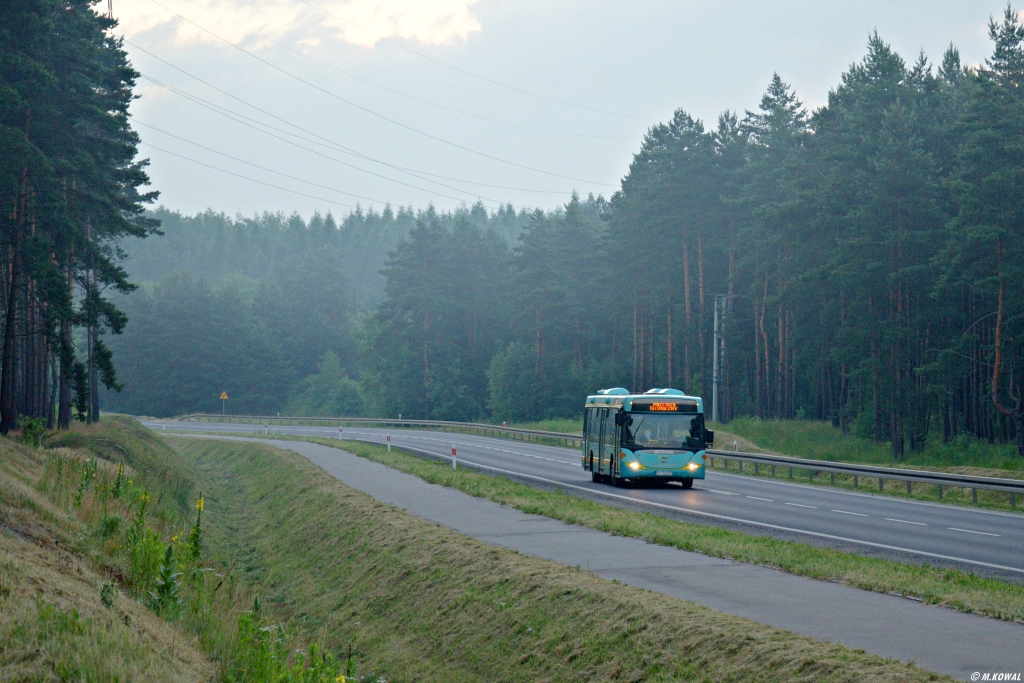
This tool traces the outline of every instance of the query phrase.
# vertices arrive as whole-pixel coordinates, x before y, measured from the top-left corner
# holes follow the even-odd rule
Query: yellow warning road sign
[[[229,397],[226,391],[222,391],[222,393],[220,396],[220,400],[229,400]]]

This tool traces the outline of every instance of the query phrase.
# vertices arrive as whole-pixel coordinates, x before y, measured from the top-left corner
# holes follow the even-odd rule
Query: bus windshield
[[[663,448],[695,450],[705,449],[703,422],[703,416],[699,414],[673,414],[627,413],[627,423],[623,433],[623,446],[632,450],[651,448]]]

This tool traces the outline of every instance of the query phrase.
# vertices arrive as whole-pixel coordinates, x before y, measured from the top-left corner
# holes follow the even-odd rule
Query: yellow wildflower
[[[196,508],[199,513],[203,512],[204,506],[204,501],[203,497],[199,497],[196,504]]]
[[[344,674],[341,674],[335,679],[336,683],[347,683],[345,682],[349,680]]]
[[[144,493],[141,497],[141,501],[145,503],[148,503],[149,499],[148,493]]]
[[[178,537],[177,535],[173,535],[171,539],[171,542],[174,543],[178,541]]]

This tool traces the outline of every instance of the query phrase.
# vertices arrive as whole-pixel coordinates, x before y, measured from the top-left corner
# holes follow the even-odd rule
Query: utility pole
[[[713,376],[712,399],[712,422],[719,422],[721,417],[721,409],[720,402],[722,378],[722,357],[724,349],[724,339],[722,333],[722,327],[723,317],[722,304],[724,297],[720,295],[714,295],[714,326],[713,349]]]

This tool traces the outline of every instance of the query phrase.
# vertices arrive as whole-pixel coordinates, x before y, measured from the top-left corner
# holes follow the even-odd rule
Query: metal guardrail
[[[1011,507],[1016,507],[1016,495],[1024,493],[1024,480],[969,475],[807,459],[796,457],[708,449],[709,465],[714,469],[716,459],[724,460],[726,470],[730,461],[738,462],[738,470],[742,473],[744,463],[753,464],[754,474],[758,474],[761,466],[770,467],[773,476],[777,467],[788,467],[791,479],[796,469],[806,471],[809,481],[813,481],[817,474],[828,473],[834,486],[836,474],[853,476],[855,487],[859,488],[859,478],[877,479],[881,491],[885,481],[905,481],[908,494],[912,492],[914,483],[936,486],[941,500],[944,487],[972,489],[972,501],[977,502],[977,489],[1008,492]],[[387,428],[421,428],[495,436],[509,435],[513,439],[543,443],[553,442],[572,447],[581,446],[582,435],[507,427],[478,423],[421,420],[397,420],[370,418],[299,418],[260,416],[232,416],[212,414],[194,414],[182,417],[177,421],[249,424],[287,424],[299,426],[373,426]]]
[[[373,426],[379,428],[420,428],[494,436],[508,435],[515,440],[531,441],[539,443],[556,443],[570,447],[580,447],[582,435],[538,430],[533,430],[479,423],[421,420],[403,420],[368,418],[323,418],[256,416],[236,416],[212,414],[193,414],[178,418],[178,422],[211,422],[235,424],[251,424],[313,426]]]
[[[738,461],[738,468],[741,473],[745,462],[754,465],[754,474],[759,474],[760,466],[769,466],[773,477],[777,467],[788,467],[791,480],[795,470],[806,470],[809,482],[819,473],[828,473],[834,486],[836,473],[853,477],[855,487],[859,488],[859,478],[878,479],[879,490],[883,490],[885,480],[906,482],[907,493],[911,494],[914,483],[933,485],[937,487],[938,497],[942,499],[944,487],[971,489],[973,502],[977,503],[977,489],[1008,492],[1011,507],[1016,507],[1016,495],[1024,493],[1024,480],[989,477],[848,463],[807,459],[794,457],[708,449],[709,465],[714,468],[716,459],[723,459],[727,470],[729,461]]]

